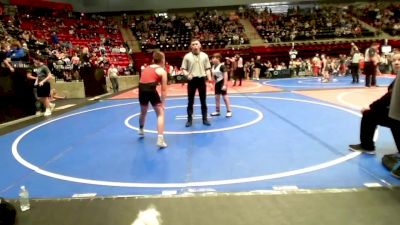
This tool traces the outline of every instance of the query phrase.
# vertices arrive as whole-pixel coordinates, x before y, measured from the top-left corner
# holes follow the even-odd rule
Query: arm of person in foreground
[[[167,73],[164,69],[160,68],[155,72],[161,76],[161,99],[163,107],[165,107],[165,102],[167,95],[167,86],[168,80]]]
[[[388,109],[388,108],[390,104],[392,92],[393,87],[395,80],[393,80],[393,82],[389,85],[388,90],[382,97],[370,104],[369,109],[376,110],[383,110]]]
[[[3,61],[4,63],[7,67],[8,67],[11,72],[14,72],[15,70],[11,64],[9,63],[10,59],[8,58],[7,58]]]

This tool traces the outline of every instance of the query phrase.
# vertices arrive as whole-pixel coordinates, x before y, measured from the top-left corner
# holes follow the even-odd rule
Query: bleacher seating
[[[219,49],[223,48],[228,44],[247,44],[249,40],[246,35],[243,26],[239,21],[237,16],[224,16],[226,15],[219,16],[214,12],[210,12],[197,12],[192,17],[174,16],[170,17],[158,16],[141,17],[135,18],[131,26],[132,32],[135,34],[141,45],[141,49],[144,51],[148,49],[159,49],[163,51],[172,51],[188,49],[191,39],[195,38],[201,41],[203,48],[208,49]]]
[[[130,64],[129,54],[125,53],[120,53],[116,54],[111,52],[111,48],[115,46],[121,46],[124,42],[118,27],[113,19],[102,17],[90,17],[70,18],[66,17],[62,18],[58,17],[52,17],[40,16],[36,17],[26,13],[21,16],[21,29],[31,31],[37,39],[45,40],[49,43],[52,43],[52,33],[54,32],[59,42],[71,47],[76,50],[83,47],[87,47],[92,50],[98,48],[103,45],[106,51],[106,54],[115,65],[125,67]],[[98,50],[98,57],[102,53]]]
[[[266,10],[259,12],[252,10],[249,11],[249,18],[261,37],[268,43],[287,42],[293,41],[314,40],[340,38],[345,38],[366,37],[374,35],[363,27],[345,10],[341,8],[333,7],[309,8],[302,9],[297,7],[289,9],[286,13],[276,13]]]
[[[400,3],[391,3],[390,5],[384,4],[380,4],[374,3],[376,4],[366,4],[351,8],[351,12],[355,15],[361,20],[373,26],[379,30],[395,36],[400,35]]]

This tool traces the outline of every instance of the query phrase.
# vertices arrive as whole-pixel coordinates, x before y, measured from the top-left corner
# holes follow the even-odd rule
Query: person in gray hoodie
[[[394,84],[391,99],[389,113],[389,117],[398,121],[400,121],[400,79],[397,78]],[[400,76],[400,51],[394,54],[392,58],[392,66],[397,76]]]
[[[399,80],[400,72],[400,50],[393,55],[392,60],[392,67],[397,76],[396,80],[393,86],[392,94],[390,103],[389,112],[389,118],[394,119],[392,120],[397,121],[397,124],[400,123],[400,78]],[[400,150],[398,145],[397,147],[399,152],[397,155],[398,160],[396,164],[393,167],[391,173],[393,176],[400,179]],[[394,132],[393,135],[395,135]]]

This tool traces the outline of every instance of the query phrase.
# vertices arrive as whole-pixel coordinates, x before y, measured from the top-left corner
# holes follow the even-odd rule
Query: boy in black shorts
[[[36,89],[37,95],[37,97],[41,103],[45,106],[46,110],[44,114],[44,116],[50,116],[55,106],[55,104],[54,103],[50,103],[50,82],[49,82],[52,77],[51,73],[49,69],[45,64],[44,66],[43,60],[41,55],[34,55],[33,58],[34,65],[33,72],[28,72],[27,75],[28,79],[32,79],[36,81],[34,85]],[[32,75],[35,74],[36,76]]]

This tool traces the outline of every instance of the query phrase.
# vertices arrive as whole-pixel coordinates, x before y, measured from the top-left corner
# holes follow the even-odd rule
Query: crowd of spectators
[[[253,25],[257,30],[261,37],[267,42],[272,42],[274,43],[292,41],[312,40],[321,39],[344,38],[354,38],[374,35],[362,27],[358,21],[349,14],[345,8],[331,6],[307,8],[300,8],[299,6],[290,8],[286,13],[273,13],[270,9],[266,8],[262,10],[249,9],[247,14]]]
[[[384,29],[390,29],[391,34],[396,34],[400,26],[398,17],[400,12],[398,4],[392,4],[380,10],[377,4],[368,4],[367,6],[347,7],[330,6],[301,8],[297,6],[289,8],[286,13],[275,13],[268,9],[243,9],[235,13],[226,13],[215,10],[197,11],[191,16],[161,14],[148,16],[128,16],[124,14],[119,21],[112,17],[107,17],[99,15],[85,15],[80,13],[62,12],[40,12],[25,10],[21,10],[14,16],[4,16],[0,22],[0,37],[4,45],[4,49],[9,45],[13,53],[10,58],[14,61],[28,61],[28,51],[34,51],[39,52],[47,57],[49,65],[56,77],[67,81],[81,78],[76,72],[82,65],[95,65],[101,68],[107,68],[113,63],[122,75],[134,72],[134,66],[129,57],[130,49],[124,42],[119,30],[121,21],[124,26],[129,25],[140,44],[143,51],[149,49],[161,49],[162,51],[187,50],[192,38],[199,39],[204,49],[219,49],[231,44],[237,45],[250,43],[244,27],[240,22],[239,15],[250,20],[260,35],[267,42],[282,42],[344,37],[365,37],[373,34],[365,30],[354,16],[360,19],[360,12],[366,14],[361,18],[370,19],[371,23]]]
[[[245,33],[244,27],[239,21],[239,17],[234,14],[228,15],[225,14],[219,15],[215,9],[214,11],[198,11],[192,17],[174,15],[170,16],[158,16],[140,17],[134,18],[131,24],[131,29],[140,42],[143,50],[158,48],[162,50],[180,50],[187,49],[192,38],[195,38],[200,40],[204,48],[223,48],[227,45],[232,44],[248,44],[249,40]]]
[[[4,16],[0,22],[0,35],[2,47],[7,57],[10,58],[14,66],[29,65],[29,53],[37,53],[43,55],[47,60],[48,66],[57,79],[62,79],[66,81],[77,80],[81,79],[79,73],[81,66],[94,66],[106,69],[113,63],[118,69],[120,74],[129,74],[134,73],[134,67],[128,56],[129,49],[123,42],[119,29],[118,23],[110,18],[96,15],[86,16],[82,14],[78,14],[74,15],[70,13],[58,12],[57,16],[49,15],[45,12],[39,13],[34,13],[26,11],[21,11],[13,16]]]
[[[383,4],[383,5],[376,3],[371,4],[366,4],[359,6],[351,8],[351,12],[359,18],[364,21],[378,29],[379,31],[383,31],[391,35],[397,36],[400,35],[400,3],[392,3],[389,5]]]
[[[298,57],[288,61],[277,58],[273,59],[263,58],[260,59],[260,77],[269,78],[274,77],[274,72],[284,70],[290,70],[290,76],[315,76],[321,75],[322,71],[320,71],[316,74],[313,74],[313,67],[318,66],[321,70],[322,66],[322,55],[325,57],[327,70],[330,76],[346,76],[351,74],[351,64],[354,63],[351,53],[349,54],[327,55],[316,53],[315,57],[307,58],[302,58]],[[378,57],[379,60],[378,65],[378,74],[384,74],[391,73],[392,70],[391,65],[391,55],[382,53]],[[254,79],[254,69],[256,65],[256,61],[255,58],[250,58],[250,60],[246,60],[244,64],[245,76],[246,79]],[[364,74],[364,54],[360,53],[360,57],[357,61],[358,65],[359,74]]]

